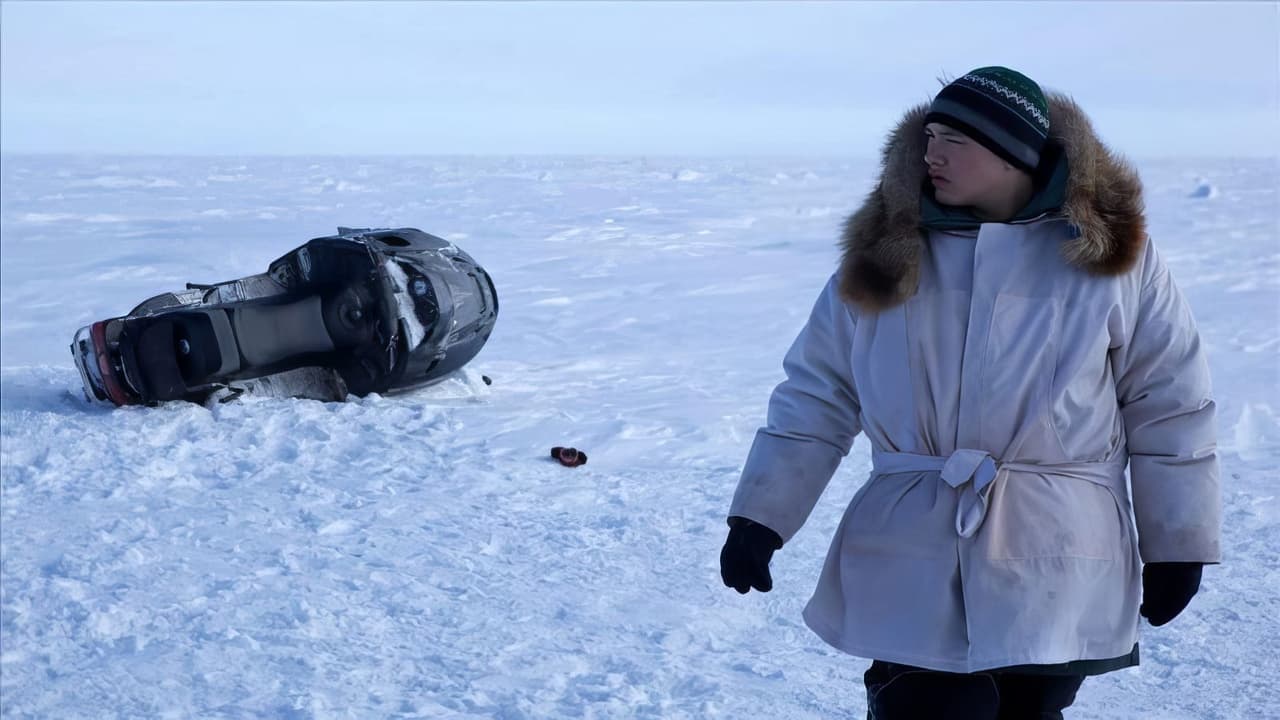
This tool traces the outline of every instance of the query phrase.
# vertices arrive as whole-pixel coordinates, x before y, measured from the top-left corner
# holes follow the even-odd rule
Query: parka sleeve
[[[728,514],[745,517],[775,530],[787,543],[805,522],[860,429],[859,404],[852,377],[850,360],[855,318],[840,297],[834,276],[822,291],[807,322],[782,361],[786,379],[775,388],[768,404],[767,425],[757,432]]]
[[[1215,418],[1209,371],[1193,315],[1158,252],[1147,242],[1132,330],[1127,342],[1111,352],[1118,400],[1127,438],[1133,505],[1143,562],[1219,562],[1220,556],[1221,504]]]

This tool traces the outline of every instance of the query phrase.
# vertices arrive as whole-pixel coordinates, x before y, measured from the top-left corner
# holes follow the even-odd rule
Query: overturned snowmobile
[[[199,403],[232,398],[243,392],[333,400],[409,389],[439,381],[471,360],[487,341],[496,320],[498,301],[492,279],[468,254],[447,241],[413,228],[371,230],[339,228],[337,235],[314,239],[271,263],[265,273],[210,285],[188,284],[185,291],[162,294],[144,301],[127,315],[98,322],[77,331],[71,349],[89,399],[121,406],[181,399]]]

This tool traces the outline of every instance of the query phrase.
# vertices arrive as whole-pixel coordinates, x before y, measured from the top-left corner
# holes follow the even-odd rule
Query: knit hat
[[[934,99],[925,118],[925,123],[938,122],[960,130],[1005,160],[1028,172],[1033,172],[1039,163],[1040,155],[1048,136],[1050,126],[1048,104],[1039,86],[1028,77],[1005,67],[991,66],[974,70],[945,86]]]

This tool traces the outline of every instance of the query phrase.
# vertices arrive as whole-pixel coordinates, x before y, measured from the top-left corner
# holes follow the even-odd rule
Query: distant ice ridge
[[[1196,188],[1190,193],[1188,197],[1198,199],[1210,199],[1219,196],[1219,191],[1217,187],[1204,178],[1197,178],[1196,183]]]
[[[179,182],[166,178],[150,177],[142,178],[111,175],[73,181],[68,186],[72,188],[100,188],[111,189],[134,188],[167,188],[180,187]]]

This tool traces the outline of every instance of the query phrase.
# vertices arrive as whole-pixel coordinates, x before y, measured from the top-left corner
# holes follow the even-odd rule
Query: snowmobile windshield
[[[449,283],[429,277],[416,265],[401,258],[386,260],[385,265],[388,276],[391,280],[398,313],[404,329],[406,346],[412,352],[425,345],[435,345],[440,342],[451,323],[454,310],[454,302]]]
[[[486,294],[481,287],[479,278],[472,274],[458,274],[445,275],[444,279],[452,299],[455,321],[450,328],[450,341],[455,341],[473,333],[472,325],[476,321],[485,316],[488,311],[486,300]]]
[[[468,256],[446,252],[397,252],[386,273],[394,287],[403,327],[404,349],[396,382],[408,386],[440,376],[462,366],[477,353],[491,331],[496,311],[496,296],[486,275]]]
[[[432,381],[461,367],[478,353],[491,332],[497,313],[497,297],[492,281],[472,257],[447,240],[410,228],[383,230],[357,230],[342,228],[340,237],[364,242],[379,257],[378,268],[387,285],[390,306],[399,326],[395,365],[388,376],[391,385],[399,389],[405,389]]]

